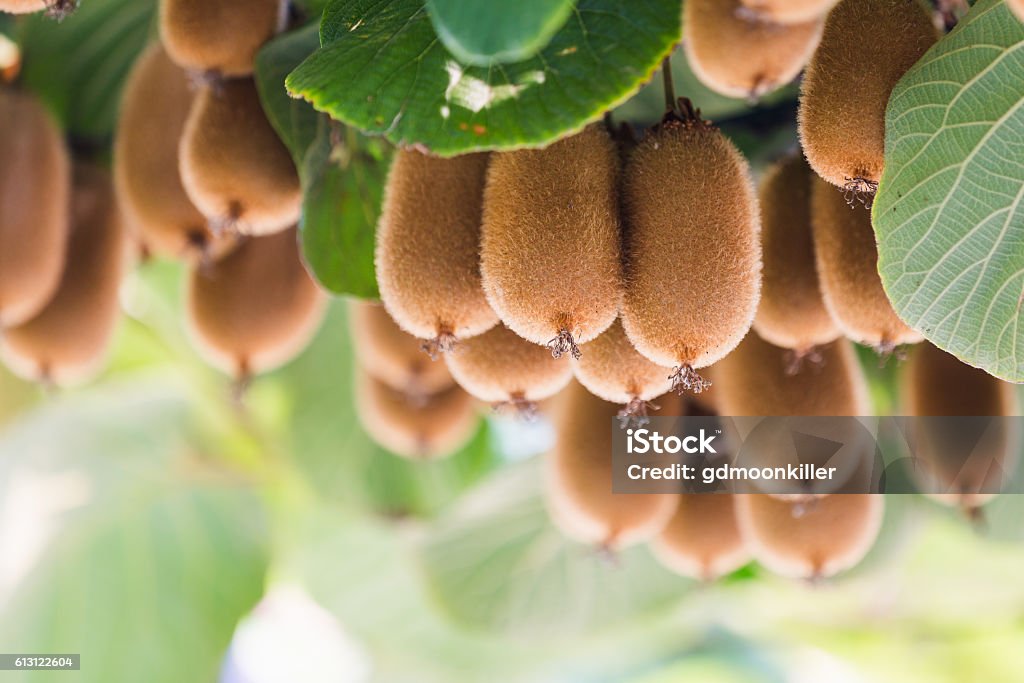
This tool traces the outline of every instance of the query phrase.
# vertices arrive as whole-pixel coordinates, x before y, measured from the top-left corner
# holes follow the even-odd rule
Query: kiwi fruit
[[[761,20],[781,24],[798,24],[825,17],[832,7],[836,4],[837,0],[739,0],[750,17],[755,17]]]
[[[962,418],[997,418],[992,420],[908,420],[907,438],[915,458],[915,474],[920,478],[925,495],[945,504],[959,507],[972,516],[1004,486],[1018,464],[1019,440],[1015,420],[1000,419],[1020,414],[1014,385],[994,377],[980,369],[972,367],[929,343],[914,347],[903,370],[903,401],[905,414],[925,418],[947,417]]]
[[[411,396],[423,396],[437,393],[454,385],[454,381],[445,364],[431,361],[422,351],[420,341],[400,329],[380,303],[351,299],[348,303],[348,326],[357,361],[368,374],[396,390]]]
[[[299,254],[296,227],[276,234],[248,239],[228,255],[205,267],[193,269],[188,279],[186,300],[187,322],[193,340],[203,355],[213,364],[243,382],[254,374],[282,365],[300,352],[311,339],[322,319],[325,308],[325,297],[306,271]]]
[[[20,324],[38,313],[56,291],[64,265],[68,232],[71,175],[69,155],[58,127],[46,108],[33,95],[0,86],[0,179],[0,324],[0,328]]]
[[[376,238],[376,273],[382,301],[388,312],[404,331],[426,341],[423,348],[433,357],[452,348],[456,341],[483,333],[496,325],[499,319],[485,299],[481,282],[479,258],[482,206],[488,154],[471,154],[447,159],[434,157],[413,149],[404,149],[396,154],[389,173],[382,212]]]
[[[170,60],[160,43],[153,43],[139,58],[128,77],[121,105],[114,150],[114,178],[119,200],[131,228],[150,253],[174,258],[183,257],[190,260],[215,257],[227,250],[232,240],[214,238],[203,215],[192,203],[182,185],[179,172],[178,147],[193,99],[192,88],[184,72]]]
[[[937,40],[937,31],[929,11],[920,0],[842,0],[828,15],[820,45],[809,63],[802,82],[798,118],[799,133],[803,148],[811,166],[824,180],[858,195],[873,195],[881,175],[884,161],[885,113],[891,92],[898,81]]]
[[[739,529],[736,514],[734,496],[730,494],[700,493],[680,495],[678,504],[673,515],[664,528],[651,542],[652,550],[662,565],[683,576],[705,581],[709,581],[735,571],[750,561],[750,555]]]
[[[255,56],[261,46],[275,35],[282,22],[282,0],[160,0],[159,15],[160,36],[171,58],[183,68],[199,73],[231,78],[248,76],[253,73]]]
[[[179,166],[183,185],[190,199],[215,226],[227,227],[246,235],[263,235],[284,230],[297,222],[301,212],[302,193],[299,179],[290,154],[266,118],[254,82],[246,79],[225,82],[216,88],[204,88],[195,96],[179,146]]]
[[[125,225],[117,206],[111,179],[104,170],[79,164],[74,168],[68,258],[55,294],[41,311],[29,321],[5,330],[0,342],[4,358],[10,368],[24,378],[49,384],[62,385],[83,381],[100,368],[120,315],[119,290],[128,255]]]
[[[691,68],[700,81],[713,90],[726,96],[755,99],[793,81],[811,57],[821,36],[823,21],[815,16],[804,22],[785,25],[765,21],[763,16],[749,12],[739,0],[687,0],[684,9],[684,47]]]
[[[663,529],[675,510],[678,496],[669,494],[612,494],[612,431],[619,406],[596,398],[578,383],[570,383],[557,414],[555,447],[546,460],[545,484],[546,500],[553,520],[566,535],[582,543],[593,544],[610,553],[629,545],[649,540]]]
[[[52,17],[61,19],[69,15],[77,8],[79,0],[0,0],[0,11],[15,14],[22,14],[33,13],[45,10]]]
[[[592,340],[611,325],[617,314],[622,294],[618,200],[619,155],[616,145],[603,125],[591,125],[581,132],[540,149],[523,150],[494,155],[488,174],[485,196],[481,252],[481,269],[486,297],[503,322],[526,340],[548,346],[556,358],[566,353],[579,357],[579,344]]]
[[[1024,22],[1024,0],[1007,0],[1007,4],[1012,11],[1017,17],[1020,21]]]
[[[575,378],[589,391],[604,400],[624,405],[620,416],[627,419],[644,418],[650,401],[671,389],[670,368],[655,364],[637,352],[627,337],[620,320],[616,320],[609,328],[593,340],[581,346],[581,359],[572,361]]]
[[[416,460],[426,460],[451,455],[465,445],[476,431],[479,419],[473,399],[459,387],[454,386],[431,396],[410,396],[394,389],[361,369],[356,372],[355,404],[357,417],[364,430],[377,444],[399,456]]]
[[[623,200],[626,229],[626,263],[625,294],[621,315],[624,329],[636,349],[655,364],[674,368],[672,387],[680,391],[687,389],[698,393],[709,385],[694,369],[709,366],[727,355],[749,331],[758,305],[761,276],[760,222],[758,204],[746,161],[724,134],[706,122],[684,101],[684,116],[667,119],[641,140],[629,159],[624,174]]]
[[[739,526],[746,544],[754,558],[765,567],[782,576],[812,580],[826,579],[851,568],[862,560],[877,539],[884,513],[884,496],[877,494],[836,494],[819,498],[812,507],[764,495],[750,494],[736,496],[736,508]]]
[[[462,342],[454,352],[445,355],[445,361],[456,382],[471,395],[498,408],[511,407],[527,418],[535,414],[537,402],[555,395],[565,387],[572,377],[572,368],[568,364],[554,359],[547,350],[520,337],[503,324],[499,324],[487,332]]]
[[[819,346],[821,364],[803,368],[797,373],[791,373],[787,350],[770,344],[755,333],[747,336],[733,352],[715,366],[719,407],[723,415],[738,416],[860,416],[870,414],[870,403],[866,380],[852,346],[845,338]]]
[[[840,331],[856,342],[874,347],[880,353],[889,354],[899,345],[920,342],[923,336],[905,324],[895,312],[884,290],[878,270],[878,256],[870,209],[859,203],[848,205],[842,191],[816,177],[812,184],[811,212],[817,268],[824,303]]]
[[[762,338],[775,345],[794,350],[795,370],[801,358],[813,353],[814,347],[832,341],[841,334],[824,304],[816,268],[811,218],[811,184],[814,174],[800,155],[793,155],[770,168],[761,179],[759,195],[762,214],[763,277],[760,304],[752,326]]]

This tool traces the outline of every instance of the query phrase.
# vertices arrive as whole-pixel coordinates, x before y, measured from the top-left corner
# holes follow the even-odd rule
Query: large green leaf
[[[496,2],[488,0],[425,0],[435,30],[447,49],[463,63],[484,66],[496,63],[516,62],[532,57],[544,47],[565,23],[573,8],[574,0],[519,0],[515,2]]]
[[[515,64],[473,68],[457,61],[437,38],[422,0],[335,0],[327,7],[321,27],[322,48],[289,75],[287,83],[290,93],[306,99],[335,118],[403,145],[420,145],[445,156],[480,149],[504,149],[545,143],[579,128],[631,95],[647,80],[681,34],[679,0],[636,0],[627,4],[613,0],[581,0],[572,17],[538,56]]]
[[[646,547],[628,549],[610,562],[595,550],[568,540],[552,524],[541,493],[543,489],[537,461],[509,469],[467,495],[458,506],[438,522],[419,550],[428,585],[442,608],[456,621],[472,628],[535,638],[572,636],[600,630],[669,609],[692,583],[670,573],[657,564]]]
[[[120,100],[120,91],[134,60],[146,44],[155,16],[156,0],[86,0],[73,15],[59,23],[40,13],[26,18],[20,36],[23,52],[22,78],[27,87],[40,95],[51,107],[72,136],[102,141],[112,135]]]
[[[262,594],[269,553],[262,502],[248,485],[204,457],[191,413],[177,392],[137,383],[114,390],[90,391],[88,402],[70,398],[43,409],[0,434],[0,543],[4,570],[0,585],[0,640],[10,652],[81,653],[82,672],[69,680],[67,672],[12,674],[2,679],[29,683],[72,680],[93,682],[148,681],[172,683],[214,680],[238,619],[249,611]]]
[[[872,213],[879,243],[879,269],[887,292],[900,316],[934,343],[967,362],[1010,381],[1024,381],[1024,325],[1020,324],[1024,291],[1024,27],[1000,0],[980,0],[956,29],[937,44],[903,78],[893,92],[886,115],[886,165]]]

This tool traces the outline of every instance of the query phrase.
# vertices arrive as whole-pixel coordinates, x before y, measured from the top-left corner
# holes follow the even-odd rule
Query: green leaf
[[[305,192],[300,233],[304,256],[307,264],[319,282],[330,291],[366,299],[379,299],[374,264],[375,232],[381,206],[391,149],[381,140],[369,139],[338,126],[332,133],[332,125],[324,116],[320,122],[318,141],[312,148],[303,173]]]
[[[647,80],[681,35],[681,14],[678,0],[635,0],[627,4],[614,0],[581,0],[573,16],[538,56],[522,62],[485,68],[466,66],[453,57],[438,39],[421,0],[334,0],[325,12],[321,28],[321,48],[287,77],[290,93],[308,100],[318,109],[371,134],[379,134],[399,145],[420,145],[445,156],[481,149],[503,149],[543,144],[578,129],[628,97]]]
[[[0,585],[0,641],[13,652],[81,653],[82,671],[75,681],[152,681],[156,683],[214,681],[237,622],[261,598],[269,553],[263,503],[250,487],[203,456],[194,415],[178,392],[137,383],[110,390],[90,390],[87,400],[60,400],[4,431],[0,441],[0,515],[8,515],[0,523],[5,572]],[[32,673],[3,679],[30,683],[67,680],[66,672]]]
[[[939,42],[904,76],[892,94],[886,116],[886,165],[872,213],[879,244],[879,269],[886,290],[900,316],[935,344],[969,363],[1010,381],[1024,382],[1024,326],[1020,323],[1024,293],[1024,69],[1024,27],[1000,0],[980,0],[955,30]]]
[[[70,17],[59,23],[40,13],[26,17],[20,39],[23,51],[22,82],[46,101],[71,135],[102,143],[112,135],[120,101],[120,92],[135,59],[145,46],[155,17],[156,0],[86,0]]]
[[[320,115],[306,102],[292,98],[288,94],[284,84],[286,75],[316,50],[319,44],[318,24],[314,22],[303,28],[279,36],[264,46],[258,54],[255,63],[255,80],[263,107],[268,119],[292,155],[297,168],[302,169],[310,148],[317,139]]]
[[[565,24],[573,8],[574,0],[519,0],[515,2],[495,2],[491,0],[425,0],[435,30],[447,49],[459,60],[466,64],[486,66],[496,63],[516,62],[532,57],[549,43],[554,34]]]
[[[663,569],[644,546],[623,551],[612,563],[601,557],[595,549],[566,540],[550,521],[542,495],[539,464],[535,461],[502,472],[467,495],[451,513],[440,519],[419,549],[428,587],[449,616],[467,627],[536,638],[578,635],[671,608],[692,583]]]

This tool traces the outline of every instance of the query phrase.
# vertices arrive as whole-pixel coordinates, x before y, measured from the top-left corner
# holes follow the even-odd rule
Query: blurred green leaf
[[[515,62],[530,58],[546,46],[556,32],[565,24],[573,9],[574,0],[519,0],[515,2],[495,2],[487,0],[425,0],[434,29],[446,48],[461,62],[472,65],[486,66],[496,63]]]
[[[398,457],[376,446],[360,428],[353,406],[355,401],[352,351],[341,303],[337,302],[313,345],[281,375],[291,393],[295,409],[289,420],[291,439],[289,451],[310,485],[323,497],[355,508],[395,517],[430,515],[450,504],[464,491],[499,465],[484,429],[459,453],[440,461],[414,462]]]
[[[148,41],[149,30],[155,20],[156,0],[86,0],[73,15],[59,23],[40,13],[26,17],[20,34],[23,56],[22,82],[46,101],[71,135],[95,142],[103,142],[113,134],[122,88],[131,66]]]
[[[1024,382],[1024,328],[1019,324],[1024,293],[1024,101],[1024,26],[1001,0],[979,0],[952,33],[938,42],[901,80],[892,93],[886,116],[886,164],[872,212],[879,245],[879,270],[886,290],[900,316],[936,345],[967,362],[1009,381]]]
[[[380,134],[399,145],[421,145],[443,156],[481,149],[503,149],[542,144],[580,128],[632,94],[648,78],[681,35],[681,14],[678,0],[638,0],[626,4],[613,0],[581,0],[574,16],[537,57],[519,63],[488,68],[467,67],[452,57],[437,38],[421,0],[394,0],[382,3],[371,0],[332,0],[321,24],[321,48],[289,75],[287,82],[290,93],[310,100],[317,109],[371,134]]]
[[[646,547],[627,549],[610,562],[595,549],[566,540],[550,521],[543,497],[539,463],[535,461],[507,469],[470,493],[435,524],[420,546],[420,558],[428,587],[441,609],[466,627],[536,639],[571,636],[604,629],[667,610],[686,594],[691,582],[666,571],[653,558]]]
[[[303,215],[300,229],[304,258],[312,273],[324,287],[334,293],[372,299],[378,298],[374,261],[375,230],[381,207],[390,151],[384,141],[364,138],[315,111],[309,103],[289,97],[284,85],[285,76],[317,48],[319,41],[316,23],[277,38],[262,49],[256,61],[256,78],[264,108],[272,124],[291,152],[303,182],[304,192]]]
[[[268,556],[265,519],[260,499],[244,482],[207,460],[192,436],[193,424],[186,404],[175,392],[131,383],[117,390],[91,391],[88,401],[65,400],[45,407],[5,432],[0,443],[0,490],[2,494],[4,571],[0,586],[0,642],[13,652],[81,652],[81,681],[149,681],[173,683],[214,680],[238,619],[250,610],[262,594]],[[67,672],[29,673],[3,679],[38,682],[67,680]]]

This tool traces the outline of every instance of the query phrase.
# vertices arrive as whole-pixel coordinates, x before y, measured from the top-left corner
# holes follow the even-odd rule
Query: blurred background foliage
[[[1020,681],[1024,676],[1024,548],[1019,537],[1024,500],[1006,495],[989,506],[987,527],[973,527],[955,513],[913,496],[889,496],[882,536],[865,562],[849,574],[817,587],[780,580],[752,565],[713,585],[698,585],[664,571],[641,546],[608,563],[590,549],[564,540],[552,526],[540,495],[538,434],[491,415],[466,449],[446,461],[414,464],[383,451],[362,434],[353,412],[351,355],[342,300],[337,299],[313,345],[293,364],[258,379],[241,405],[233,399],[229,381],[202,364],[184,336],[180,303],[185,270],[174,263],[147,262],[122,287],[125,315],[107,371],[88,387],[50,393],[16,380],[0,368],[0,650],[82,653],[83,671],[2,675],[4,681],[253,681],[231,673],[246,667],[236,632],[240,620],[267,617],[256,605],[281,587],[292,587],[332,619],[349,650],[330,640],[327,652],[281,638],[264,645],[282,660],[350,652],[329,679],[452,683],[461,681],[812,682]],[[120,86],[135,55],[153,33],[154,3],[150,0],[86,0],[76,15],[59,25],[39,16],[0,26],[25,47],[24,85],[41,95],[58,113],[74,145],[102,157],[109,149]],[[712,95],[677,58],[675,85],[727,131],[758,169],[794,144],[795,89],[785,89],[757,105]],[[863,353],[878,410],[893,410],[896,364]],[[652,83],[612,114],[642,125],[656,121],[663,105],[660,86]]]

